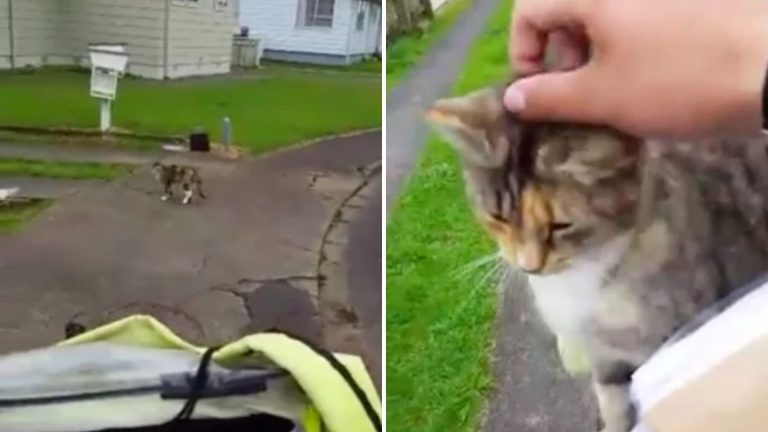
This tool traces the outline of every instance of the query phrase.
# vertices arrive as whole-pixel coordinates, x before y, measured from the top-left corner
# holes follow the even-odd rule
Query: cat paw
[[[185,205],[189,204],[192,201],[188,199],[184,199],[182,203]]]
[[[163,195],[161,198],[162,201],[166,201],[170,198],[166,195]]]

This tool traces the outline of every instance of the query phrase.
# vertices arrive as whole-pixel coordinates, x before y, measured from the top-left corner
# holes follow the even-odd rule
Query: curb
[[[356,313],[350,307],[348,296],[349,287],[344,283],[345,279],[339,275],[339,271],[344,269],[342,256],[338,256],[338,261],[334,261],[329,251],[331,245],[339,249],[336,254],[343,254],[346,244],[336,242],[331,239],[334,233],[340,233],[342,225],[348,225],[349,221],[343,217],[347,214],[355,211],[359,207],[349,205],[364,190],[370,185],[372,180],[381,174],[381,160],[365,167],[360,183],[339,203],[323,234],[316,267],[317,281],[317,299],[318,309],[322,317],[324,338],[331,349],[342,351],[352,351],[356,348],[363,349],[359,334],[359,319]],[[341,279],[340,283],[331,284],[327,281]],[[329,337],[329,329],[333,329],[333,337]],[[346,239],[348,233],[337,236]],[[334,288],[329,291],[330,286]]]
[[[178,135],[167,135],[136,133],[116,130],[105,133],[97,129],[83,128],[59,127],[36,127],[28,126],[0,125],[0,131],[12,132],[24,134],[51,135],[63,135],[73,137],[78,137],[78,136],[91,138],[110,137],[116,137],[131,138],[150,141],[169,141],[174,142],[187,140],[185,137]]]
[[[363,129],[318,137],[297,142],[275,150],[251,155],[254,157],[258,158],[280,154],[284,152],[300,149],[324,141],[328,140],[353,137],[377,132],[382,130],[381,126],[373,128]]]

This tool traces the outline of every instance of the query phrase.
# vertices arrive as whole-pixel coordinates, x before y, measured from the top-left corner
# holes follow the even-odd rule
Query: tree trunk
[[[407,7],[406,0],[392,0],[396,14],[397,18],[397,23],[398,31],[402,33],[410,31],[413,27],[413,25],[410,12]]]
[[[431,0],[419,0],[422,10],[423,17],[428,18],[426,19],[432,20],[434,17],[434,12],[432,6]]]

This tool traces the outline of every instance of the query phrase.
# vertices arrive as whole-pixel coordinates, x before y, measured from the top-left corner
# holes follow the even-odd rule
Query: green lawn
[[[21,176],[42,177],[64,179],[89,179],[112,180],[128,172],[130,167],[118,164],[107,164],[83,162],[72,162],[42,161],[22,159],[0,159],[0,176]]]
[[[0,204],[0,234],[5,234],[16,230],[22,225],[36,216],[51,204],[49,200],[31,200],[30,201],[9,203],[7,204]]]
[[[463,187],[454,152],[437,138],[431,136],[422,160],[404,190],[387,226],[387,300],[386,331],[387,357],[387,425],[389,430],[408,432],[451,432],[476,431],[484,401],[492,385],[489,360],[495,311],[495,296],[493,286],[488,277],[489,267],[471,264],[495,251],[490,241],[474,221],[463,194]],[[458,94],[505,79],[507,73],[506,34],[511,6],[509,1],[502,5],[489,23],[485,32],[475,43],[469,55],[467,65],[454,90]]]
[[[210,132],[214,141],[219,140],[221,119],[226,115],[232,119],[235,143],[256,152],[268,151],[306,139],[332,134],[380,126],[382,107],[380,80],[367,74],[320,74],[309,71],[266,68],[252,74],[165,82],[128,78],[121,80],[113,114],[113,123],[116,127],[142,133],[187,135],[195,126],[201,126]],[[44,69],[30,72],[0,73],[0,100],[14,102],[0,105],[0,125],[98,127],[98,102],[88,95],[89,73],[56,69]]]
[[[400,36],[387,47],[386,58],[386,80],[387,89],[394,87],[411,68],[423,58],[435,42],[449,30],[461,14],[467,10],[472,3],[472,0],[450,0],[443,7],[438,10],[434,19],[429,23],[425,32],[421,34],[416,33]]]

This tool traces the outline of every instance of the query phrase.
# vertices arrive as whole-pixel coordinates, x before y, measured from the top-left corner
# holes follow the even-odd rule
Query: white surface
[[[13,187],[11,188],[0,188],[0,201],[3,201],[8,199],[15,195],[19,192],[19,188],[17,187]]]
[[[125,52],[125,46],[117,44],[111,45],[104,44],[102,45],[89,45],[89,56],[91,64],[93,67],[105,69],[123,74],[126,69],[128,61],[128,56]]]
[[[108,131],[111,127],[111,101],[108,99],[100,99],[100,131],[104,132]]]
[[[89,46],[89,54],[90,62],[92,67],[91,86],[90,92],[91,96],[107,100],[111,100],[116,97],[118,77],[125,73],[128,62],[128,56],[125,52],[125,46],[121,44],[93,44]],[[101,130],[104,131],[108,129],[111,121],[110,106],[102,101],[101,112]]]
[[[650,410],[654,405],[677,389],[694,380],[728,357],[757,339],[765,336],[768,330],[768,283],[750,293],[691,334],[674,344],[659,351],[633,374],[631,390],[641,416]]]

